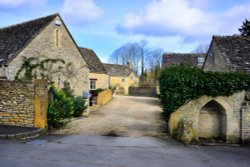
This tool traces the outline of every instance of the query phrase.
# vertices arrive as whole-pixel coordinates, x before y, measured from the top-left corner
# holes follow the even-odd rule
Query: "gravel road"
[[[95,111],[90,111],[88,118],[80,118],[76,119],[71,122],[65,127],[58,130],[51,131],[51,134],[55,134],[84,135],[91,135],[114,136],[129,136],[133,137],[150,136],[164,136],[165,129],[166,125],[164,120],[162,118],[162,111],[159,100],[156,98],[144,97],[122,96],[114,96],[112,100],[106,105],[100,108]]]

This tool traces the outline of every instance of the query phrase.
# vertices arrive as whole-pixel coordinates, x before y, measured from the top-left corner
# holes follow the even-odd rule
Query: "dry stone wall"
[[[46,82],[38,82],[40,81],[32,82],[10,81],[0,81],[0,125],[7,125],[27,127],[34,127],[45,128],[45,123],[42,127],[38,125],[36,127],[35,123],[39,121],[47,122],[46,118],[47,102],[48,97],[47,96],[47,91]],[[42,102],[44,102],[43,109],[41,110],[40,106],[36,105],[38,102],[35,103],[35,98],[39,93],[44,94]],[[36,86],[43,87],[43,90],[39,89],[40,92],[36,92]],[[37,109],[37,113],[35,115],[35,108]],[[36,98],[37,102],[38,101],[42,100]],[[36,120],[36,116],[40,120]],[[38,115],[45,115],[42,117]]]

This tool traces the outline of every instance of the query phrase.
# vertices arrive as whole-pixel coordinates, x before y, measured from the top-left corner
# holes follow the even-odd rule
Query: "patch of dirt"
[[[84,118],[76,119],[65,126],[65,127],[58,130],[51,131],[50,134],[89,135],[94,135],[117,136],[128,136],[137,137],[144,136],[163,137],[166,133],[166,123],[162,116],[162,110],[160,106],[159,100],[156,98],[143,97],[121,96],[115,96],[108,104],[100,108],[95,111],[91,111],[88,117]]]

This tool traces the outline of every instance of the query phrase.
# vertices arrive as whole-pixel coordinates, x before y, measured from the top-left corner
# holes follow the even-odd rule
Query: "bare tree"
[[[207,52],[209,48],[209,44],[207,43],[203,43],[205,44],[201,44],[196,47],[193,52],[194,53],[207,53]]]
[[[127,65],[128,61],[131,65],[133,70],[138,74],[139,74],[139,63],[141,59],[140,56],[140,47],[138,43],[128,43],[124,45],[123,45],[119,48],[113,52],[109,58],[109,62],[112,63],[118,64]]]
[[[148,42],[149,41],[143,40],[141,40],[139,47],[140,45],[140,51],[141,65],[141,81],[144,82],[144,77],[145,63],[145,55],[147,54],[148,50],[147,46]]]

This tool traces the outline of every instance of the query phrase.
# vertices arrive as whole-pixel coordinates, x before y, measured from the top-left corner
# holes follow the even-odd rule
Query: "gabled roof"
[[[205,56],[206,54],[186,53],[188,54],[179,53],[175,53],[169,54],[165,53],[163,54],[162,63],[162,67],[164,68],[179,65],[190,65],[194,67],[200,67],[201,65],[202,64],[198,62],[198,58],[205,58]]]
[[[59,16],[59,14],[55,14],[29,21],[14,25],[3,28],[0,29],[0,65],[6,65],[10,62],[19,54],[21,50],[27,46],[41,31],[54,20],[56,16]]]
[[[134,72],[130,67],[125,65],[111,64],[104,64],[105,67],[107,71],[110,76],[123,77],[128,77],[131,73],[135,73]]]
[[[89,67],[91,73],[107,74],[107,72],[104,66],[101,61],[93,50],[87,48],[83,48],[79,47],[79,48],[84,59],[87,63]]]
[[[233,36],[213,36],[212,42],[216,42],[215,43],[218,47],[220,52],[226,59],[231,65],[234,70],[238,71],[242,71],[247,73],[250,74],[250,37],[237,36],[235,35]]]

